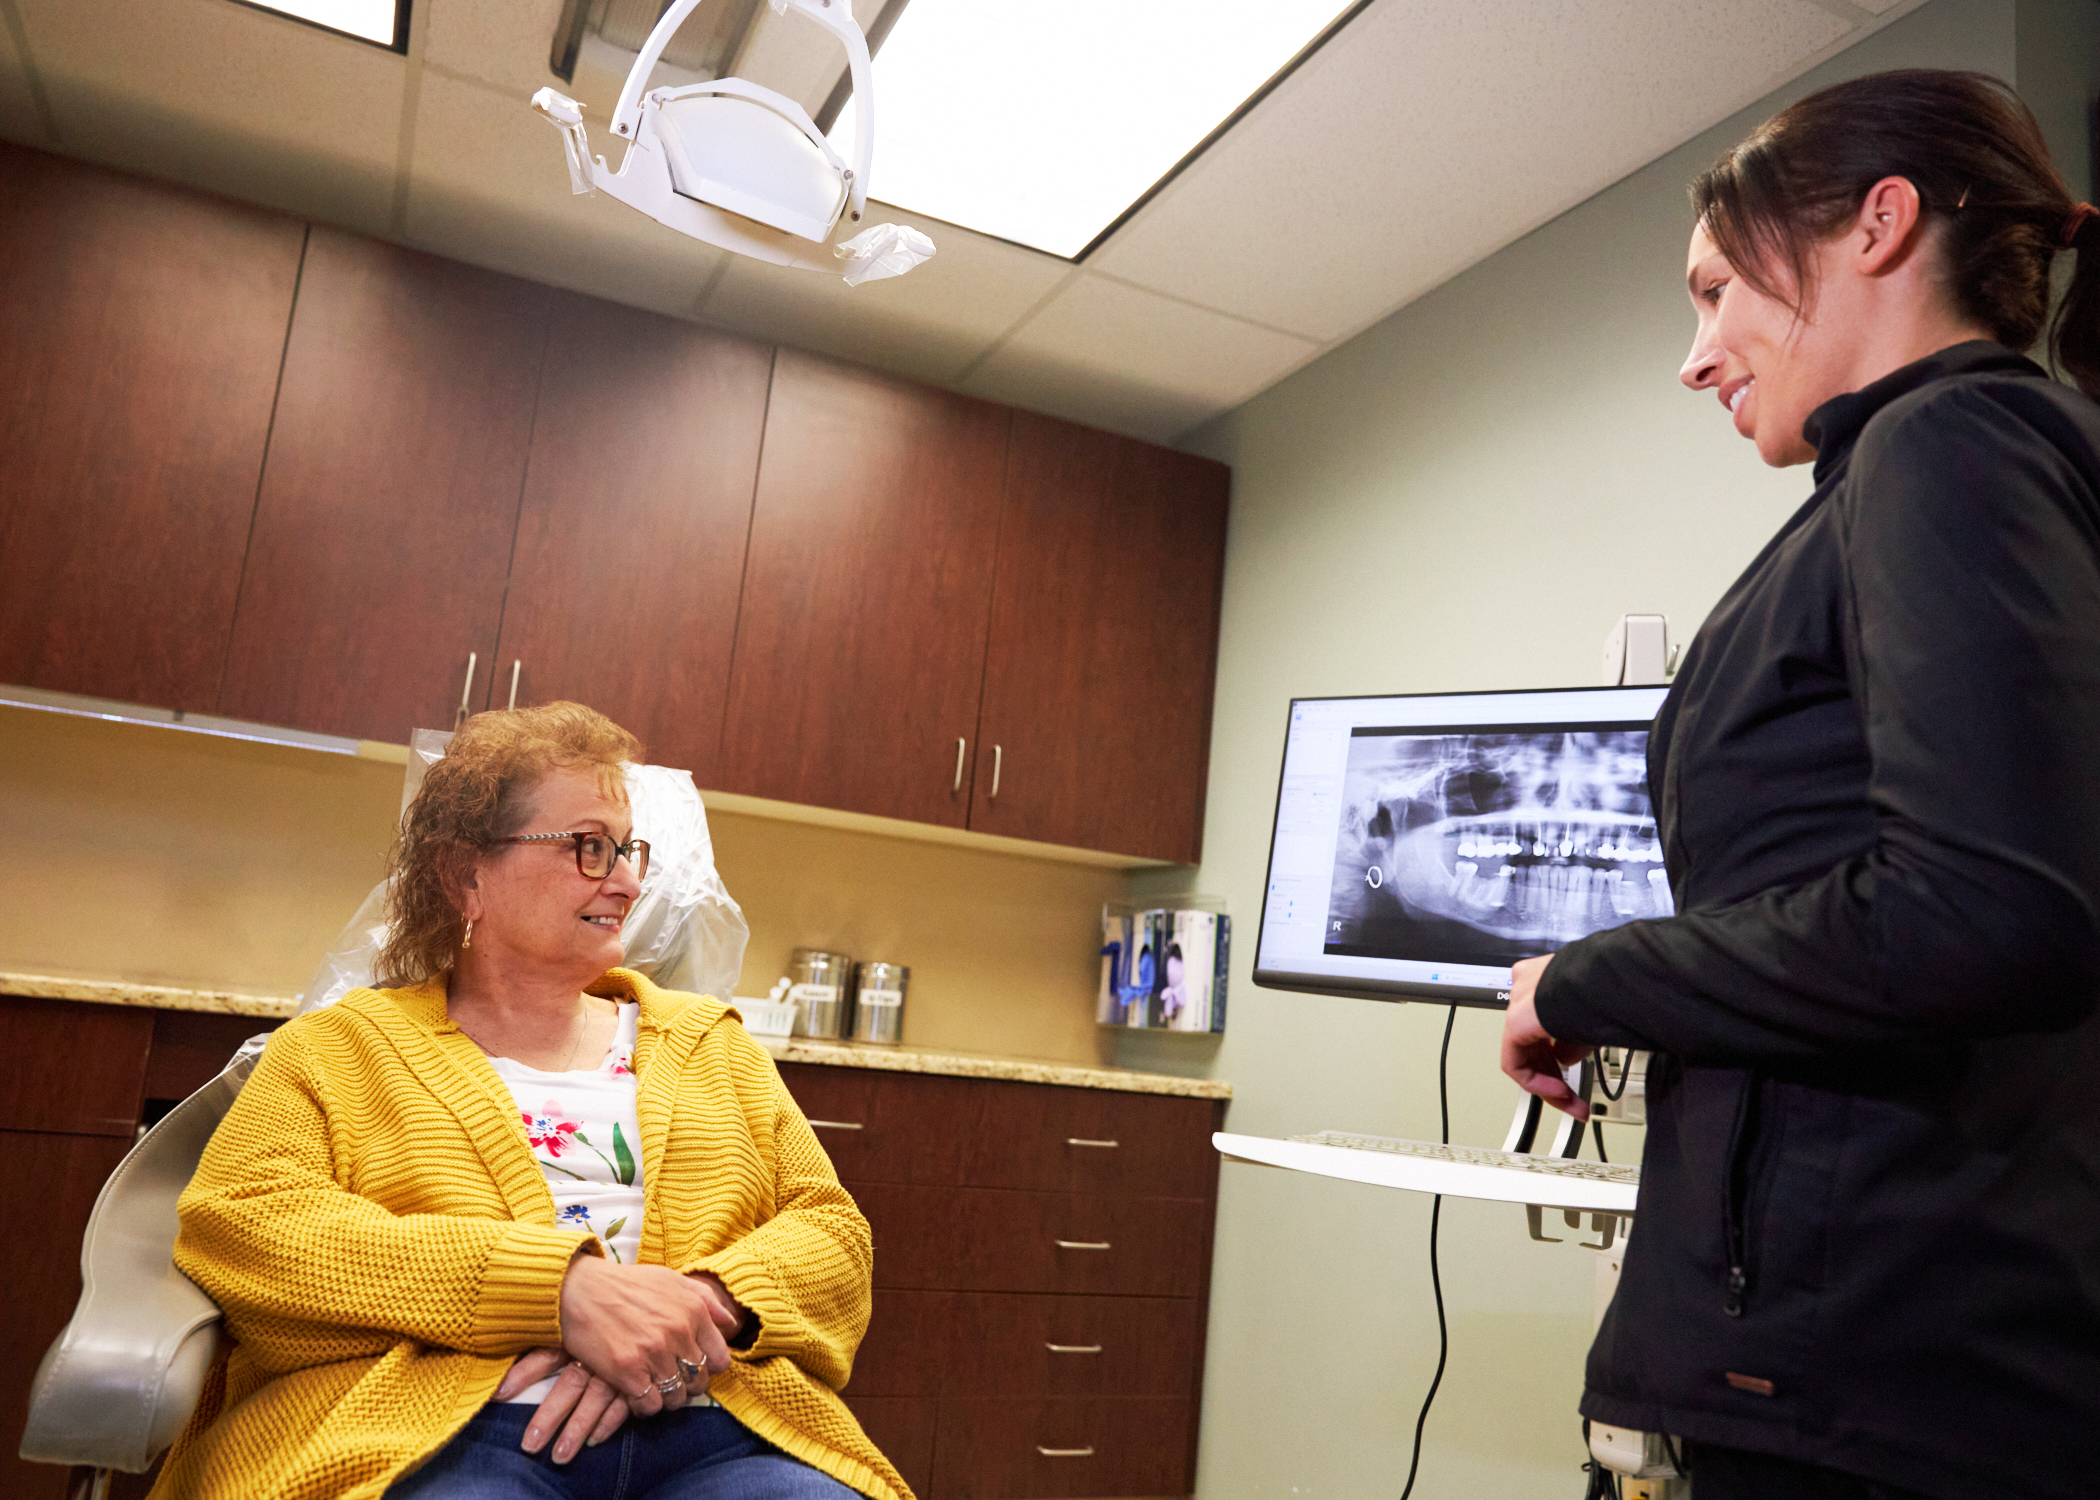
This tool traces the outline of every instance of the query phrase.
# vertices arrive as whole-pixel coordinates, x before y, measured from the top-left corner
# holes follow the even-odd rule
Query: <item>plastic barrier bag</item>
[[[689,772],[666,767],[628,765],[624,769],[636,835],[651,844],[649,873],[621,931],[626,964],[666,988],[713,995],[726,1000],[733,995],[749,934],[748,923],[716,872],[704,807]],[[322,960],[301,999],[300,1014],[333,1003],[352,989],[372,984],[376,962],[389,937],[386,883],[375,886]],[[430,765],[442,757],[450,732],[415,730],[402,798],[403,812],[414,798]]]
[[[834,246],[834,254],[846,261],[844,279],[850,287],[869,281],[903,275],[935,254],[935,246],[931,238],[916,229],[892,224],[882,224],[863,231],[859,234]]]

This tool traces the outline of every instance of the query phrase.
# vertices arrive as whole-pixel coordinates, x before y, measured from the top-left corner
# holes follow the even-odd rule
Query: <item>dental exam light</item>
[[[702,0],[676,0],[664,13],[633,63],[612,119],[613,133],[629,143],[618,172],[590,152],[580,104],[548,87],[534,93],[531,107],[561,130],[574,194],[591,195],[598,189],[678,232],[735,253],[794,268],[842,271],[848,285],[903,274],[935,253],[931,238],[909,227],[887,224],[861,229],[874,139],[872,71],[867,45],[846,0],[768,0],[778,15],[794,11],[830,31],[846,49],[857,120],[855,162],[849,167],[796,101],[747,80],[731,77],[645,91],[651,73],[672,36]]]

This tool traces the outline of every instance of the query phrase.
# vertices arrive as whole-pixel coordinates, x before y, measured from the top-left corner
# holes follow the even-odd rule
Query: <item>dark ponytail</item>
[[[2005,83],[1983,74],[1933,70],[1901,70],[1847,81],[1804,98],[1768,121],[1691,185],[1697,216],[1737,273],[1757,289],[1797,307],[1812,293],[1811,258],[1814,247],[1850,223],[1875,181],[1900,175],[1917,188],[1926,221],[1937,224],[1947,292],[1957,314],[2013,349],[2031,349],[2049,325],[2049,348],[2056,365],[2089,395],[2100,396],[2100,217],[2071,199],[2031,112]],[[2065,249],[2078,249],[2074,276],[2050,324],[2051,263]]]

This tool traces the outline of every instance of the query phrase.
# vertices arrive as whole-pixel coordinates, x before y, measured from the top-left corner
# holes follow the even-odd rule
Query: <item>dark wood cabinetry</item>
[[[1194,861],[1199,851],[1229,474],[1206,460],[203,197],[0,144],[0,680],[392,743],[486,705],[523,704],[578,698],[635,730],[653,761],[690,768],[706,788],[1152,859]]]
[[[545,345],[550,290],[536,285],[319,227],[310,236],[220,703],[223,715],[402,744],[417,726],[449,727],[461,697],[470,652],[478,659],[473,707],[486,704]]]
[[[639,736],[651,761],[691,770],[702,786],[718,785],[715,775],[773,354],[770,348],[594,299],[563,295],[553,311],[489,703],[505,706],[515,663],[520,704],[567,699],[588,702]]]
[[[1016,412],[1007,451],[999,552],[969,826],[987,832],[1185,862],[1198,859],[1222,583],[1229,470],[1212,461],[1024,412]]]
[[[875,1311],[845,1398],[924,1500],[1016,1500],[1020,1497],[1183,1495],[1191,1490],[1218,1162],[1208,1137],[1221,1124],[1222,1103],[1201,1099],[783,1064],[782,1077],[812,1120],[875,1233]]]
[[[999,519],[999,490],[1010,412],[990,403],[921,387],[783,349],[776,361],[722,751],[723,787],[778,799],[939,824],[964,825],[969,811],[967,751],[976,729]]]
[[[300,223],[0,143],[0,681],[200,712],[216,704],[305,231]]]
[[[148,1010],[50,999],[0,996],[0,1054],[9,1064],[0,1075],[0,1146],[32,1186],[37,1209],[11,1216],[4,1249],[18,1294],[0,1302],[0,1494],[12,1500],[59,1500],[68,1494],[68,1469],[18,1459],[29,1393],[40,1359],[71,1317],[79,1297],[81,1243],[100,1188],[133,1144],[139,1123],[156,1102],[180,1101],[222,1070],[242,1041],[279,1023],[256,1018]],[[119,1476],[113,1491],[120,1496],[143,1495],[139,1476]]]

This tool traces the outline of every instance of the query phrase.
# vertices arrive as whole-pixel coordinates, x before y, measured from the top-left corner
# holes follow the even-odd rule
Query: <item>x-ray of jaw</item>
[[[1646,790],[1646,726],[1597,732],[1544,729],[1468,732],[1358,734],[1352,739],[1345,777],[1326,939],[1327,952],[1501,966],[1636,918],[1670,915],[1674,909]]]

